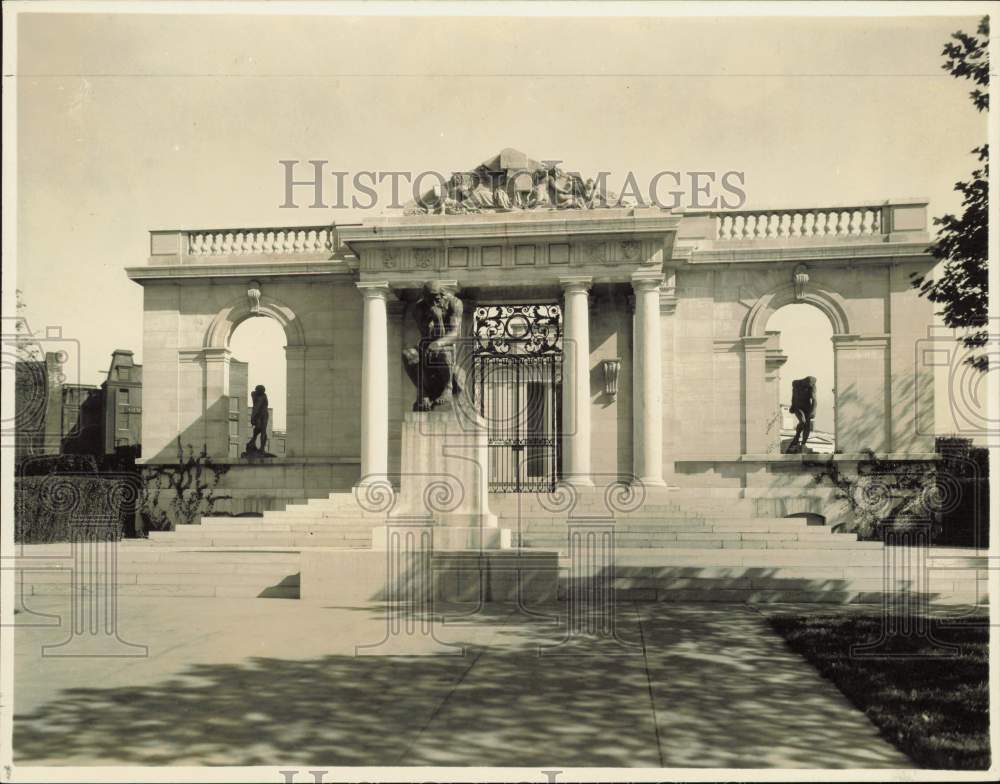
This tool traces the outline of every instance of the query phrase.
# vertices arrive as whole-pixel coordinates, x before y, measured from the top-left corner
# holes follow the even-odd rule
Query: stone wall
[[[156,414],[143,420],[143,453],[146,462],[170,462],[176,454],[176,440],[199,449],[203,446],[214,459],[228,456],[229,338],[235,326],[250,315],[245,283],[215,283],[192,286],[148,282],[144,289],[144,394],[146,410]],[[261,316],[279,317],[286,334],[287,389],[287,456],[292,457],[356,457],[359,444],[361,298],[352,285],[326,282],[280,282],[265,284]]]

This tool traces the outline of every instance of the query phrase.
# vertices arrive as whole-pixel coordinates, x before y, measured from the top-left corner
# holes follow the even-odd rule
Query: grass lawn
[[[880,729],[882,735],[924,768],[977,770],[989,768],[988,628],[984,626],[945,626],[938,618],[929,620],[934,639],[959,647],[956,655],[942,654],[931,640],[899,635],[888,642],[885,651],[894,655],[851,657],[851,647],[877,641],[882,627],[882,615],[835,614],[802,616],[778,614],[768,618],[773,628],[782,635],[790,647],[804,657],[839,688]],[[925,654],[920,658],[903,658],[900,654]]]

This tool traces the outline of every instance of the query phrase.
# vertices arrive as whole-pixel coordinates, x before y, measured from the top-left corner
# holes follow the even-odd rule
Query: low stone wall
[[[938,478],[939,455],[932,453],[868,453],[744,455],[733,459],[678,461],[672,480],[685,492],[701,491],[724,497],[727,493],[736,498],[753,499],[755,517],[782,517],[796,515],[821,515],[828,524],[868,535],[876,523],[888,522],[904,509],[911,519],[914,512],[924,514],[932,523],[948,499],[940,497],[947,483]]]
[[[348,458],[310,459],[289,459],[275,458],[258,460],[215,460],[208,465],[179,467],[174,464],[145,464],[141,468],[148,499],[155,493],[154,484],[160,482],[159,496],[153,503],[154,509],[146,512],[146,530],[167,530],[183,524],[196,524],[204,515],[230,515],[259,514],[265,511],[280,511],[290,504],[303,503],[312,498],[325,498],[332,492],[349,492],[358,479],[359,462]]]

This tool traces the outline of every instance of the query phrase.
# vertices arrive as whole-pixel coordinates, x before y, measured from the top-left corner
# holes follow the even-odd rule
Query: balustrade
[[[315,253],[334,253],[336,240],[334,230],[329,227],[293,227],[276,229],[188,231],[188,256],[285,255]]]
[[[821,239],[878,236],[883,233],[881,206],[858,206],[860,207],[793,209],[730,212],[716,215],[716,240],[802,239]]]

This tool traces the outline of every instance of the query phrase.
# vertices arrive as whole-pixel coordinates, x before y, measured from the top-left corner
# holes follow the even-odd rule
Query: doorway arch
[[[212,420],[206,425],[206,440],[215,456],[239,457],[239,442],[244,440],[242,430],[245,384],[233,376],[231,341],[236,329],[249,319],[262,317],[273,319],[284,333],[285,393],[283,407],[286,416],[284,450],[278,457],[294,457],[300,454],[304,444],[304,423],[302,414],[304,409],[306,335],[299,318],[291,306],[269,295],[261,295],[257,290],[257,297],[242,296],[232,299],[216,313],[203,336],[202,351],[206,359],[206,373],[213,377],[212,388],[220,388],[225,404],[206,411],[206,417]],[[241,423],[236,427],[237,449],[233,448],[233,418]]]
[[[741,339],[743,346],[743,450],[745,454],[778,454],[781,446],[780,423],[778,376],[772,369],[772,361],[781,357],[775,334],[768,332],[768,325],[773,315],[785,305],[804,304],[813,306],[825,315],[831,326],[834,358],[833,389],[833,424],[835,448],[839,452],[846,443],[843,404],[848,397],[857,395],[852,386],[850,395],[844,396],[845,375],[842,349],[852,344],[851,325],[844,297],[837,292],[807,281],[799,284],[790,282],[777,287],[759,297],[749,309],[742,324]]]

